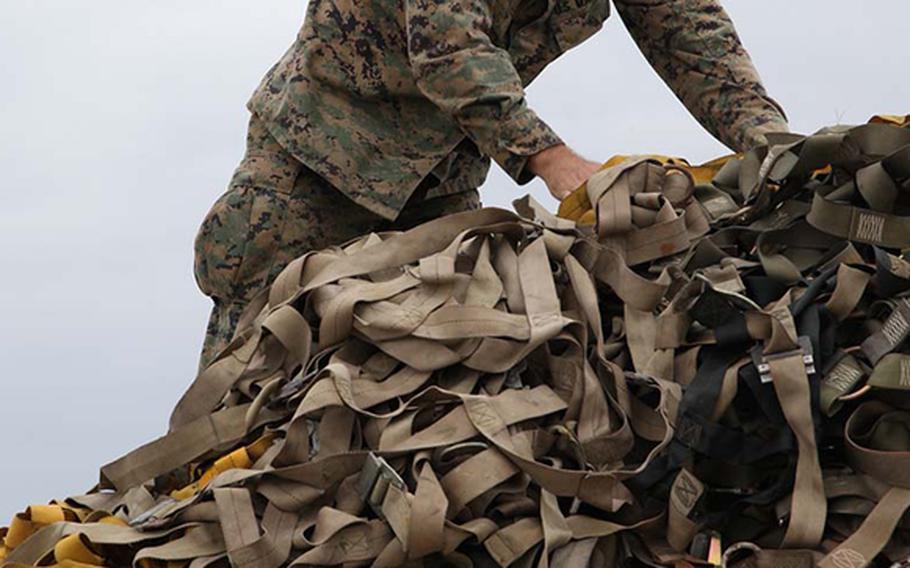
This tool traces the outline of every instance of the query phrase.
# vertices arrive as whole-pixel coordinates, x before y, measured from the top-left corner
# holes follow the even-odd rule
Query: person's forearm
[[[762,141],[764,133],[788,129],[786,117],[780,105],[768,95],[748,54],[742,45],[731,20],[717,0],[697,0],[681,3],[670,0],[645,2],[626,0],[616,0],[615,5],[628,29],[643,53],[657,72],[702,125],[724,144],[735,150],[744,150]]]

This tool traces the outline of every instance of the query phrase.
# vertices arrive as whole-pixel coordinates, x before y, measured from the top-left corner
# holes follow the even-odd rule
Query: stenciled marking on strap
[[[865,339],[862,344],[862,348],[867,357],[874,363],[878,362],[883,356],[891,352],[902,343],[910,331],[910,299],[902,298],[880,329]]]
[[[863,241],[878,243],[882,241],[885,222],[885,218],[879,215],[867,212],[859,212],[854,234],[856,239]]]
[[[865,556],[856,550],[848,548],[843,548],[834,551],[829,557],[830,565],[836,568],[863,568],[867,563]]]
[[[338,539],[331,551],[331,560],[336,560],[340,561],[352,556],[358,557],[370,556],[370,551],[376,544],[379,541],[385,540],[382,535],[377,536],[365,531],[355,531],[351,534],[342,536]]]
[[[910,328],[910,323],[900,309],[896,309],[884,324],[881,331],[891,346],[895,346],[904,340]],[[907,299],[903,299],[902,302],[904,308],[910,309],[910,304]]]
[[[502,420],[499,416],[486,400],[478,399],[470,399],[465,403],[470,409],[470,414],[475,424],[483,429],[495,428],[502,425]]]
[[[674,500],[678,510],[687,517],[695,506],[703,491],[703,487],[699,481],[686,470],[682,469],[678,476],[671,493],[671,498]]]
[[[677,425],[676,434],[676,438],[687,447],[694,448],[698,443],[701,437],[702,431],[701,425],[686,416],[681,416]]]
[[[899,362],[899,383],[901,387],[910,388],[910,358],[902,357]]]
[[[842,361],[833,368],[824,380],[825,386],[833,389],[840,393],[846,393],[850,391],[857,382],[861,379],[863,375],[862,371],[846,361]]]

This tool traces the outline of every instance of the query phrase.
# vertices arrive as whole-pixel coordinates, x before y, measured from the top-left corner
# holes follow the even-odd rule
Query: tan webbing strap
[[[673,206],[662,194],[666,181],[675,177],[649,157],[636,157],[597,173],[586,184],[590,202],[594,204],[597,220],[596,229],[601,240],[608,246],[616,246],[630,266],[684,251],[689,247],[690,239],[685,212],[676,213]],[[676,169],[679,179],[686,179],[687,175]],[[691,189],[691,178],[687,180]]]
[[[448,505],[448,499],[429,462],[423,462],[417,482],[417,486],[412,505],[409,530],[410,537],[408,555],[414,559],[423,557],[435,552],[439,552],[443,550],[445,543],[445,522]]]
[[[908,419],[906,412],[896,410],[892,407],[880,401],[871,401],[861,405],[849,418],[845,427],[845,442],[847,458],[855,469],[893,486],[910,489],[910,447],[885,448],[871,445],[878,441],[876,437],[879,427],[885,432],[891,424],[898,426],[905,424]]]
[[[312,334],[308,323],[296,309],[288,305],[284,305],[268,314],[262,324],[263,329],[269,331],[284,347],[288,353],[288,360],[284,365],[289,371],[298,365],[302,365],[309,361],[312,347]]]
[[[224,488],[213,491],[228,556],[232,566],[255,568],[278,568],[287,560],[291,547],[291,538],[297,522],[297,515],[283,512],[270,503],[263,517],[261,536],[249,491],[242,488]]]
[[[328,541],[304,553],[291,562],[289,566],[306,566],[311,565],[324,566],[367,561],[377,557],[394,537],[386,523],[376,520],[343,528],[332,536]]]
[[[866,568],[887,544],[903,515],[910,506],[910,489],[900,488],[892,488],[881,500],[857,531],[830,553],[818,564],[819,568],[840,568],[846,566],[853,568]]]
[[[855,310],[861,299],[872,276],[869,272],[843,264],[838,267],[837,278],[837,286],[825,306],[838,320],[844,320]]]
[[[812,207],[807,217],[808,222],[817,228],[831,234],[857,242],[898,249],[907,248],[910,244],[910,217],[897,216],[830,201],[820,194],[816,194],[813,199]]]
[[[543,534],[544,545],[538,565],[541,568],[548,568],[552,551],[557,550],[571,541],[573,537],[573,533],[559,507],[558,501],[555,496],[543,490],[540,499],[540,516]]]
[[[3,563],[17,563],[29,566],[35,565],[53,551],[56,545],[63,537],[74,534],[82,534],[96,545],[132,545],[145,542],[152,542],[182,532],[193,532],[188,530],[201,527],[198,523],[179,524],[160,530],[138,530],[132,527],[106,523],[98,523],[82,524],[70,522],[58,522],[44,527],[12,551]],[[198,535],[207,537],[211,534],[204,531],[205,535]],[[211,549],[218,549],[216,545]]]
[[[253,339],[241,343],[240,338],[236,338],[211,365],[202,371],[179,400],[172,413],[170,421],[170,429],[175,430],[212,412],[221,401],[247,367],[252,356],[259,343],[259,333],[254,333]]]
[[[292,261],[269,288],[254,296],[233,340],[195,380],[175,407],[167,435],[104,467],[96,493],[28,511],[1,533],[0,562],[12,565],[164,565],[200,567],[221,563],[258,568],[313,565],[594,566],[619,565],[813,567],[828,552],[822,567],[853,568],[881,556],[893,562],[910,550],[901,518],[910,501],[910,368],[905,343],[910,331],[904,260],[894,245],[910,244],[903,226],[910,172],[910,128],[881,124],[860,128],[836,127],[811,136],[770,134],[769,145],[698,168],[665,156],[614,160],[569,201],[576,222],[555,217],[529,198],[515,204],[521,216],[494,208],[453,215],[401,233],[371,234]],[[829,421],[816,426],[814,416],[832,414],[851,407],[842,446]],[[812,550],[764,550],[741,540],[750,539]],[[698,432],[689,425],[694,413],[708,420]],[[795,449],[796,469],[791,493],[789,469]],[[814,402],[811,381],[820,381],[820,400]],[[700,364],[727,364],[703,375]]]
[[[2,561],[2,566],[15,565],[33,566],[53,551],[57,543],[68,534],[65,523],[56,523],[41,529],[22,542],[9,542],[9,532],[6,536],[7,546],[14,548]]]
[[[101,485],[124,491],[198,458],[215,447],[236,442],[246,434],[244,423],[248,405],[241,405],[232,407],[198,419],[156,440],[101,468]]]
[[[808,411],[810,400],[809,387],[801,352],[793,356],[774,360],[769,362],[774,380],[774,386],[788,422],[793,430],[797,440],[799,455],[789,523],[784,543],[785,547],[816,547],[820,541],[824,528],[826,507],[819,461],[811,415]]]
[[[204,524],[190,529],[181,537],[163,544],[144,548],[137,553],[134,561],[138,563],[144,560],[171,561],[191,560],[200,557],[219,555],[225,551],[225,546],[220,531],[215,524]]]
[[[687,551],[692,539],[699,530],[699,526],[689,518],[696,504],[703,494],[705,489],[702,483],[693,475],[685,469],[681,469],[675,480],[671,489],[668,510],[668,518],[667,541],[678,551]]]
[[[455,467],[439,480],[448,498],[448,516],[453,517],[458,513],[469,503],[491,489],[505,482],[520,472],[518,468],[500,452],[495,449],[489,448],[471,457]]]
[[[910,297],[896,300],[894,309],[879,331],[871,335],[862,342],[862,351],[872,363],[876,364],[885,354],[889,353],[900,345],[910,333]]]
[[[519,520],[499,530],[484,541],[483,545],[499,566],[504,568],[510,565],[543,540],[544,536],[540,519],[528,517]]]
[[[829,417],[841,409],[843,403],[840,399],[852,392],[867,375],[867,368],[851,354],[844,354],[834,366],[828,371],[820,385],[820,407]]]
[[[895,390],[901,390],[905,391],[910,390],[910,355],[891,353],[882,358],[875,366],[872,373],[866,384],[871,387]]]
[[[560,303],[549,267],[545,244],[541,237],[526,246],[518,258],[518,273],[521,280],[521,289],[530,330],[528,342],[512,343],[494,338],[486,338],[464,363],[468,367],[489,372],[504,372],[511,368],[544,342],[556,336],[570,321],[562,315]]]
[[[503,223],[515,222],[520,219],[514,214],[500,209],[486,208],[479,210],[456,214],[429,222],[403,233],[394,236],[373,247],[346,257],[342,257],[317,274],[310,275],[304,270],[304,292],[346,277],[352,277],[414,262],[445,249],[460,233],[480,227]]]
[[[242,488],[222,488],[214,491],[214,496],[218,511],[219,517],[223,519],[221,527],[229,558],[233,564],[237,565],[237,560],[232,553],[258,540],[260,535],[259,528],[249,492]]]
[[[671,279],[668,273],[664,272],[655,280],[650,280],[640,276],[628,267],[620,253],[617,250],[604,246],[591,269],[597,278],[611,287],[624,304],[643,311],[652,310],[658,305],[669,287]]]
[[[605,472],[600,473],[566,470],[545,465],[536,461],[521,448],[507,430],[507,421],[503,414],[504,409],[483,398],[473,397],[465,399],[465,407],[474,427],[506,455],[520,468],[530,475],[540,486],[558,496],[577,497],[605,510],[615,511],[630,499],[629,491],[619,483],[614,474]],[[539,404],[530,400],[530,404]]]
[[[552,565],[567,568],[585,568],[592,565],[607,565],[604,563],[592,564],[593,557],[595,552],[595,547],[601,539],[595,538],[588,538],[581,540],[573,541],[555,551],[552,556]]]
[[[725,553],[724,568],[817,568],[821,554],[806,550],[762,550],[748,543],[734,545]]]
[[[824,531],[826,514],[826,501],[811,409],[811,394],[803,351],[796,349],[782,354],[774,352],[773,344],[783,342],[776,337],[789,336],[791,343],[794,338],[792,331],[784,331],[793,326],[792,317],[786,307],[773,311],[772,325],[774,332],[769,344],[773,356],[767,359],[775,391],[786,419],[797,440],[798,456],[795,481],[790,510],[790,516],[783,545],[788,548],[814,548],[820,543]]]
[[[393,280],[385,282],[354,284],[334,293],[324,307],[317,307],[317,311],[324,314],[319,327],[320,348],[324,349],[340,342],[349,335],[354,325],[355,307],[360,302],[368,303],[386,299],[417,286],[421,281],[407,273]],[[417,311],[399,315],[396,323],[400,325],[403,318],[409,318],[411,329],[420,323],[420,315]],[[405,328],[401,333],[406,334],[409,329]],[[440,305],[445,298],[441,298]]]

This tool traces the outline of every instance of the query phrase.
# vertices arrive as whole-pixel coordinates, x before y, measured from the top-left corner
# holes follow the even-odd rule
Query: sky
[[[261,77],[292,41],[303,19],[305,0],[248,0],[31,0],[0,3],[0,376],[0,433],[5,457],[0,464],[0,527],[25,506],[88,491],[98,480],[98,467],[165,432],[170,409],[193,377],[210,305],[196,287],[192,271],[192,243],[200,221],[226,185],[243,152],[247,112],[244,104]],[[793,130],[808,133],[828,124],[863,122],[875,113],[910,113],[910,81],[904,71],[906,23],[910,18],[910,4],[903,0],[848,2],[824,0],[727,0],[726,5],[770,92],[787,109]],[[591,159],[604,160],[617,153],[666,153],[703,161],[727,152],[699,127],[646,64],[616,16],[601,33],[551,66],[529,89],[529,104],[572,146]],[[539,181],[519,189],[496,167],[481,191],[486,204],[502,206],[529,192],[550,207],[556,207]]]

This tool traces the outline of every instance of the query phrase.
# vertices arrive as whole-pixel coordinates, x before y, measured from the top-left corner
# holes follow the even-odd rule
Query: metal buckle
[[[404,490],[406,486],[404,481],[394,468],[390,466],[386,460],[370,451],[355,485],[356,490],[361,499],[382,519],[382,503],[391,484],[399,489]]]
[[[143,525],[153,519],[158,515],[175,505],[178,502],[172,498],[167,498],[128,522],[129,526],[134,527],[138,527]]]
[[[769,361],[790,357],[796,355],[801,355],[805,366],[806,374],[811,375],[817,373],[814,358],[811,341],[809,337],[805,336],[800,336],[797,340],[799,348],[793,350],[770,354],[763,353],[761,344],[757,345],[752,351],[751,355],[754,364],[759,373],[760,379],[763,384],[772,383],[771,371]]]

